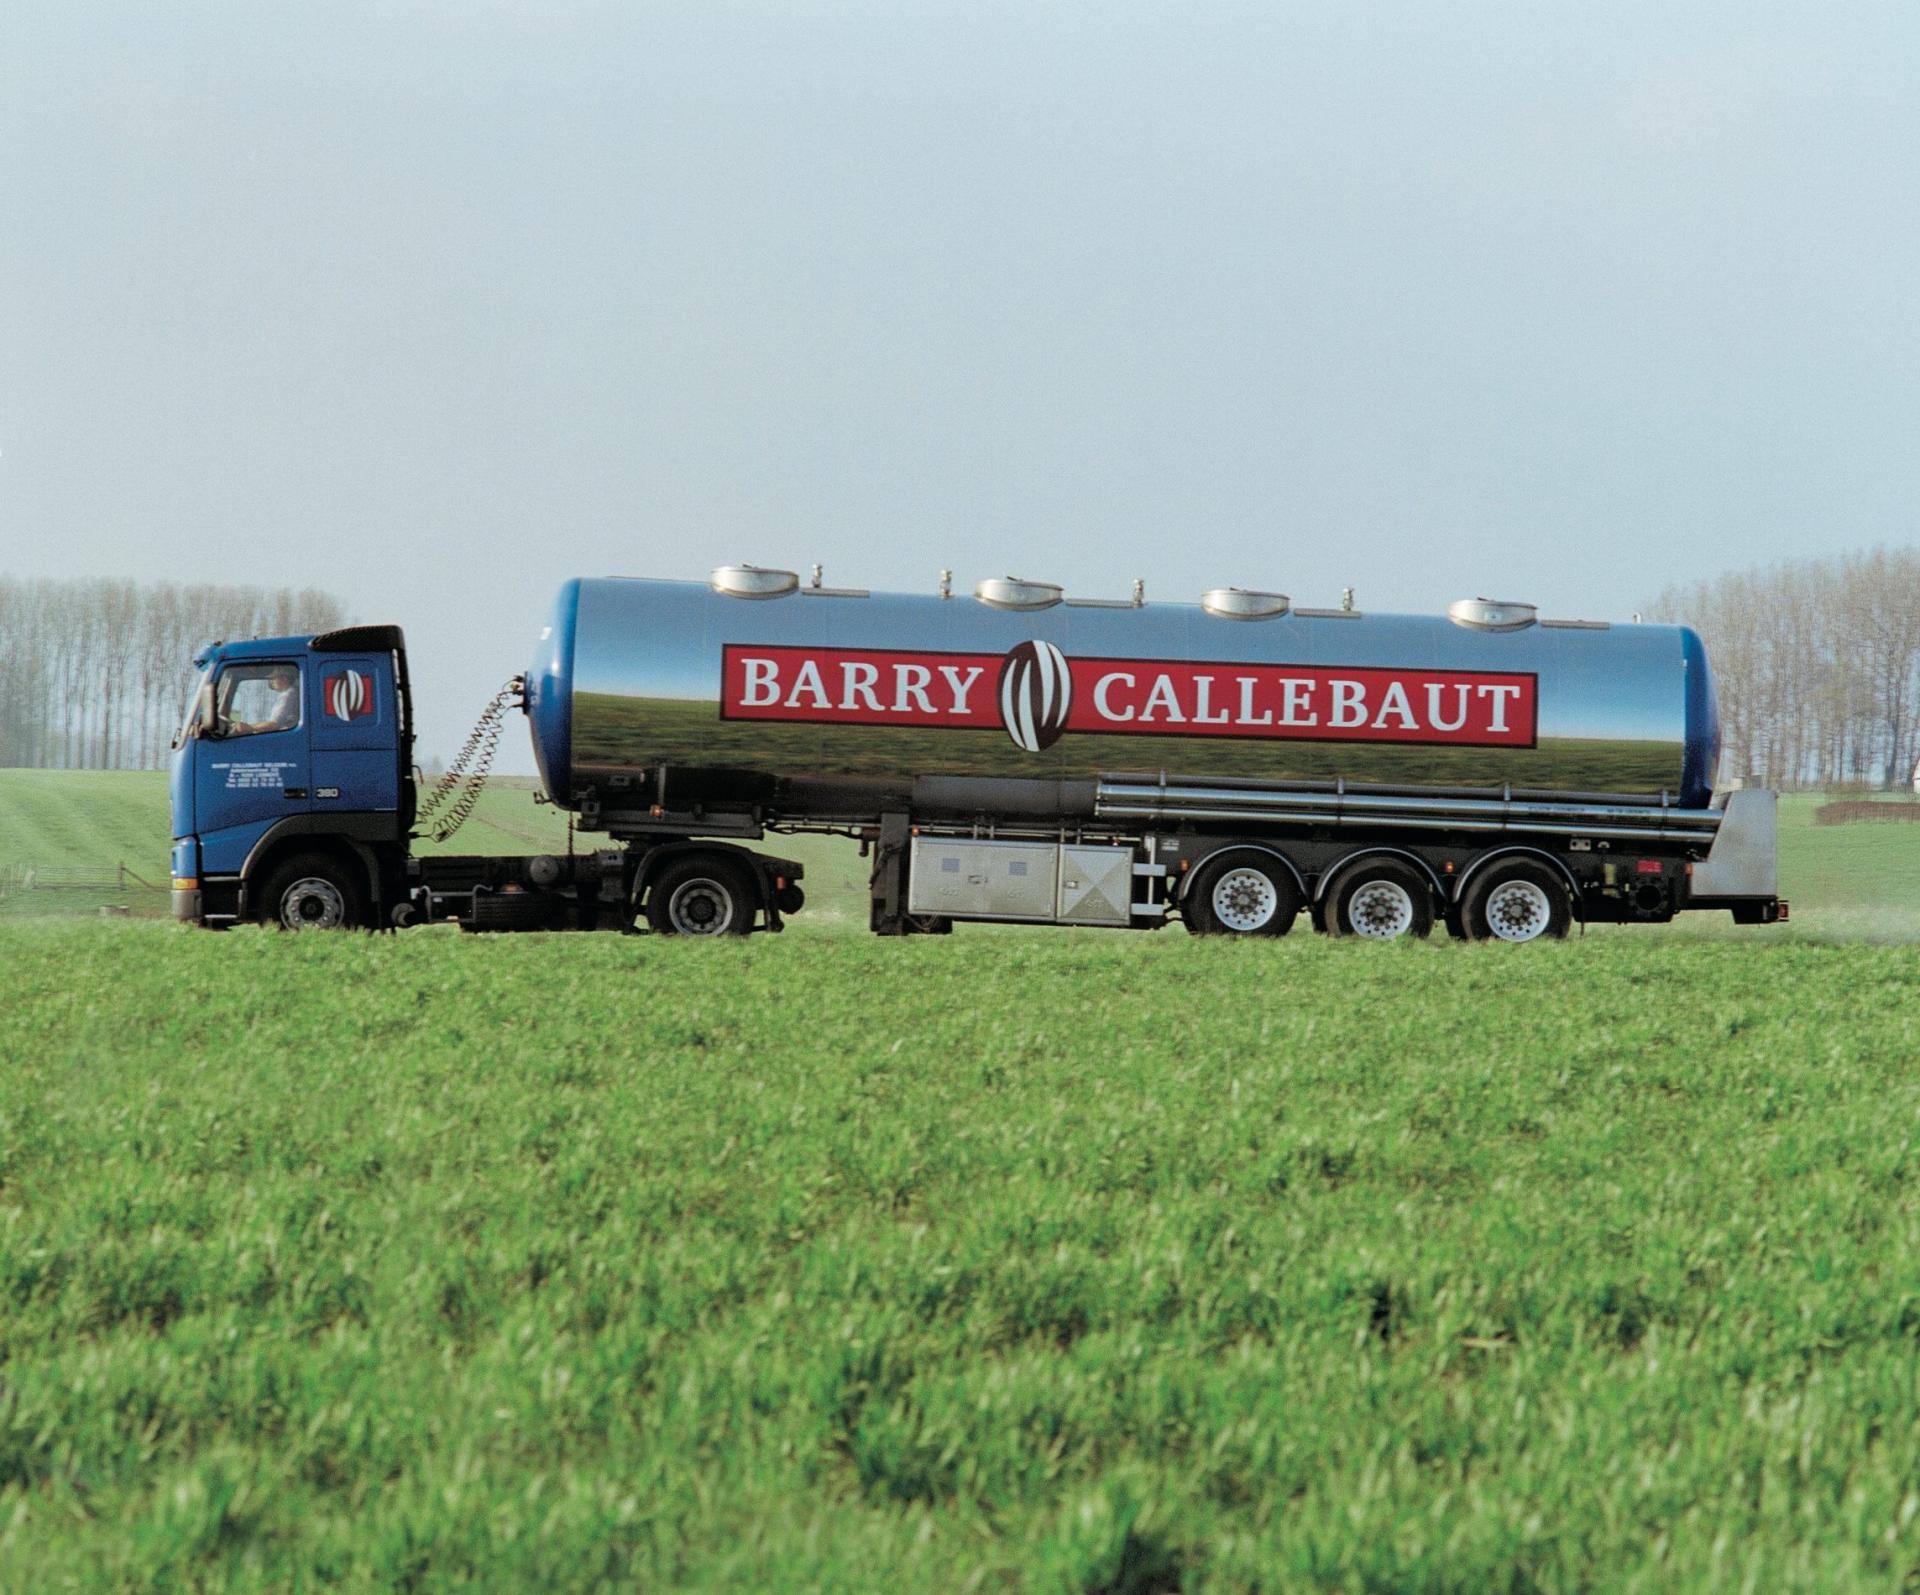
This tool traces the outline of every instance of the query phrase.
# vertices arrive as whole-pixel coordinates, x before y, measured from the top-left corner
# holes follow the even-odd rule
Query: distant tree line
[[[1920,551],[1885,550],[1735,572],[1664,590],[1649,608],[1649,618],[1693,625],[1707,644],[1719,689],[1723,736],[1722,777],[1751,776],[1773,786],[1907,785],[1920,747]],[[118,579],[18,580],[0,576],[0,767],[163,768],[191,678],[191,655],[206,640],[319,631],[345,623],[340,601],[319,590],[136,582]]]
[[[164,766],[192,678],[191,657],[208,640],[316,632],[344,623],[338,600],[321,591],[164,583],[148,584],[119,579],[17,580],[0,576],[0,767],[153,768]]]
[[[1916,739],[1916,713],[1920,711],[1920,552],[1883,549],[1846,557],[1809,560],[1724,575],[1662,592],[1649,617],[1693,625],[1704,637],[1718,685],[1723,734],[1722,778],[1753,776],[1770,786],[1897,786],[1909,783],[1920,746]]]

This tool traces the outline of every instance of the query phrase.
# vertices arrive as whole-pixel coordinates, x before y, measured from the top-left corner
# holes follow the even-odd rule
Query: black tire
[[[260,923],[285,930],[358,929],[368,925],[366,885],[360,871],[327,854],[310,854],[291,857],[270,871],[252,905]]]
[[[1572,903],[1564,879],[1548,866],[1531,860],[1517,859],[1489,863],[1469,884],[1460,906],[1460,919],[1468,937],[1476,941],[1501,940],[1518,943],[1567,937],[1572,921]]]
[[[1434,922],[1432,889],[1425,875],[1409,863],[1390,856],[1381,855],[1357,860],[1344,867],[1328,886],[1322,902],[1322,925],[1333,936],[1388,940],[1428,937]]]
[[[1227,851],[1206,860],[1190,879],[1181,900],[1182,918],[1189,932],[1196,935],[1253,936],[1282,937],[1291,929],[1301,904],[1301,896],[1291,872],[1275,857],[1251,851]]]
[[[695,854],[673,860],[664,866],[649,886],[646,905],[647,922],[656,934],[698,936],[745,936],[752,931],[761,899],[752,873],[737,860],[722,854]]]

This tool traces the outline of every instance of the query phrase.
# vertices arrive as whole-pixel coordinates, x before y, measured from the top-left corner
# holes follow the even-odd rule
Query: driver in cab
[[[292,729],[299,723],[298,672],[292,665],[276,664],[269,667],[264,677],[242,682],[235,694],[236,710],[225,727],[227,736],[244,736]],[[256,718],[241,718],[237,710],[243,706]]]

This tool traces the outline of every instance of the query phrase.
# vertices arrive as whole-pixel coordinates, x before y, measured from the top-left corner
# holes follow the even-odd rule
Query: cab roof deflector
[[[317,653],[399,651],[405,648],[403,630],[396,624],[345,627],[315,635],[309,642],[310,651]]]

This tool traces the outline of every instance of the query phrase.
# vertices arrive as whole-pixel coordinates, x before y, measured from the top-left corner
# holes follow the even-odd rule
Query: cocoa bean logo
[[[322,685],[326,711],[330,716],[346,720],[370,714],[372,709],[369,679],[359,672],[349,669],[340,674],[326,678]]]
[[[1032,639],[1015,646],[1004,656],[998,679],[998,700],[1004,726],[1015,745],[1030,753],[1037,753],[1053,745],[1065,731],[1072,698],[1072,684],[1067,659],[1054,644]]]

